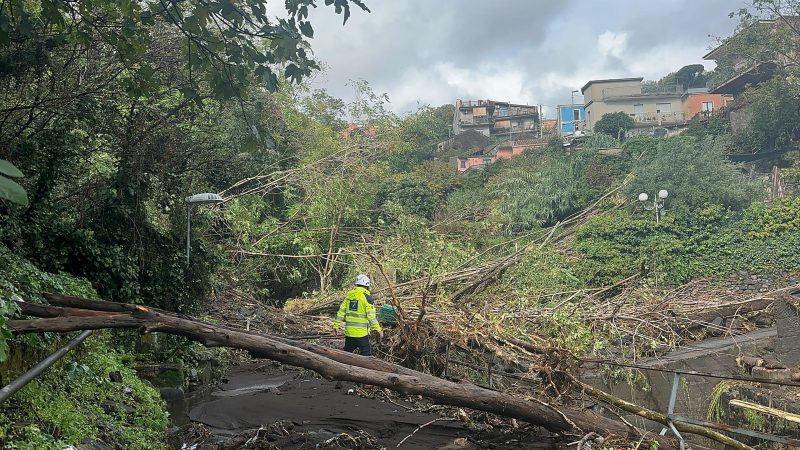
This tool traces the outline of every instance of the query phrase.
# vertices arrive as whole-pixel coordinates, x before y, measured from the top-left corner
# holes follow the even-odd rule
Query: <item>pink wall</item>
[[[488,155],[484,156],[464,157],[459,158],[457,168],[458,174],[462,174],[470,169],[470,168],[478,166],[483,166],[485,158],[490,158],[490,164],[502,159],[510,159],[515,156],[521,155],[526,149],[536,149],[545,147],[547,143],[538,143],[536,144],[520,145],[501,147],[497,149],[495,155],[490,156]],[[464,163],[464,167],[462,167],[462,162]]]
[[[491,158],[491,164],[497,159],[493,156],[477,156],[474,157],[459,158],[458,163],[458,174],[462,174],[468,170],[473,167],[480,166],[484,166],[484,158]],[[465,163],[462,168],[462,162]]]

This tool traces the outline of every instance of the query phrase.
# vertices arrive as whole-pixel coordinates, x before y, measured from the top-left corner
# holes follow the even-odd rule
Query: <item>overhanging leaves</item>
[[[273,92],[277,87],[276,66],[285,67],[282,76],[294,82],[299,82],[318,66],[304,49],[309,44],[304,39],[313,37],[313,27],[307,19],[309,7],[316,7],[315,0],[290,0],[285,2],[287,19],[271,20],[266,15],[267,0],[150,0],[142,2],[118,2],[114,0],[44,0],[32,3],[24,0],[10,0],[0,11],[0,48],[10,45],[15,41],[32,37],[43,29],[52,30],[67,41],[86,46],[109,45],[114,47],[116,57],[128,67],[134,66],[152,46],[154,29],[166,24],[177,30],[183,38],[187,54],[186,64],[190,74],[206,75],[189,78],[193,89],[199,90],[200,83],[208,83],[212,94],[219,99],[241,96],[242,90],[253,81]],[[350,2],[368,12],[366,5],[361,0],[326,0],[325,5],[332,5],[337,14],[342,14],[346,23],[350,15]],[[134,81],[141,86],[129,90],[133,93],[148,92],[155,82],[150,76],[140,76]]]
[[[24,188],[12,180],[2,176],[0,176],[0,197],[21,205],[27,206],[28,202],[28,198]]]

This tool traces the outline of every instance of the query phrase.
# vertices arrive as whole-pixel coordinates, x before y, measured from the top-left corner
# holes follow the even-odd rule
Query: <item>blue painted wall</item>
[[[579,109],[580,121],[585,121],[586,117],[584,107],[583,105],[558,105],[558,112],[560,120],[560,130],[562,134],[573,133],[573,109]]]

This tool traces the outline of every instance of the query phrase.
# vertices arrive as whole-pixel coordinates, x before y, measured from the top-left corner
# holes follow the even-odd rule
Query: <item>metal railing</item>
[[[660,124],[665,123],[681,123],[686,121],[686,114],[682,112],[665,112],[661,113],[637,113],[630,115],[636,123]]]
[[[606,360],[577,359],[582,362],[621,367],[642,370],[648,370],[673,374],[673,378],[666,411],[667,427],[662,429],[660,434],[664,436],[669,429],[676,437],[682,450],[686,448],[685,440],[676,427],[674,423],[682,423],[696,425],[712,429],[783,444],[789,446],[800,447],[800,439],[775,435],[720,423],[690,418],[675,413],[675,409],[681,378],[687,376],[694,376],[714,379],[743,381],[768,384],[799,387],[800,382],[771,380],[770,379],[733,375],[720,375],[687,370],[668,369],[634,364],[622,363]],[[534,385],[541,384],[539,380],[529,374],[508,373],[495,370],[492,368],[496,359],[495,355],[482,366],[452,359],[451,346],[449,342],[445,351],[444,378],[452,378],[449,368],[450,365],[461,366],[471,369],[480,374],[485,374],[489,386],[479,385],[485,388],[495,389],[494,376],[529,383]],[[456,344],[452,344],[457,350],[466,351]]]

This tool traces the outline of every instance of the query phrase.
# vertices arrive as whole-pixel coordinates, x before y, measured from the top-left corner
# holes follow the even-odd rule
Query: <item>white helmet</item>
[[[356,278],[355,283],[355,285],[361,285],[359,286],[369,287],[370,285],[370,280],[368,276],[363,274],[359,274]]]

